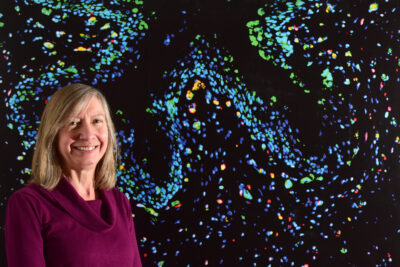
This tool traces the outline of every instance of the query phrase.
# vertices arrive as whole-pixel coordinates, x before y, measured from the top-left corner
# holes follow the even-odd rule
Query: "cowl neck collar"
[[[104,213],[104,219],[100,217],[78,193],[66,178],[62,176],[58,185],[50,193],[58,204],[78,222],[85,227],[94,231],[106,231],[110,229],[114,226],[116,217],[115,214],[115,208],[116,204],[111,190],[99,189],[99,196],[103,203]]]

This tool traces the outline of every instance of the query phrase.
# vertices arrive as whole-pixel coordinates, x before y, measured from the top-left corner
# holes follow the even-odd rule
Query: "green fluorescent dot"
[[[261,56],[264,60],[268,60],[268,58],[266,56],[264,51],[262,50],[257,51],[259,52],[260,58]]]
[[[41,12],[43,12],[41,13],[48,16],[52,13],[52,9],[50,9],[42,8]]]
[[[44,44],[43,44],[47,49],[51,49],[54,48],[54,44],[50,42],[44,42]]]
[[[285,188],[288,189],[292,188],[293,184],[291,180],[287,179],[285,182]]]
[[[302,184],[308,183],[312,182],[312,178],[311,180],[309,177],[305,177],[301,179],[300,182]]]
[[[251,45],[256,46],[258,46],[258,42],[256,37],[252,35],[250,35],[250,38],[249,36],[251,43]]]
[[[170,204],[173,206],[179,205],[180,203],[180,201],[178,200],[174,201]]]

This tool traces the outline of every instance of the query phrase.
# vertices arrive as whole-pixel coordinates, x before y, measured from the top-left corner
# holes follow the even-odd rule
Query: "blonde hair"
[[[46,189],[51,190],[55,188],[61,179],[62,171],[60,156],[57,150],[57,136],[59,131],[65,124],[67,119],[75,115],[73,112],[80,111],[83,107],[85,103],[94,97],[98,98],[102,105],[105,115],[108,132],[108,144],[104,156],[99,162],[96,167],[94,185],[96,189],[110,189],[116,186],[116,170],[119,158],[119,150],[116,138],[114,125],[112,121],[109,106],[103,94],[98,90],[90,86],[83,84],[76,83],[63,87],[53,95],[46,105],[42,115],[37,137],[35,149],[32,162],[32,179],[30,182],[41,186]]]

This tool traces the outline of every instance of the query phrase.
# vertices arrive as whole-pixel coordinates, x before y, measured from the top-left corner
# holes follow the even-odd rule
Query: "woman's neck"
[[[85,201],[94,200],[98,199],[98,195],[95,189],[94,182],[94,171],[81,171],[69,170],[69,172],[64,172],[64,174],[66,178],[71,184],[77,192]]]

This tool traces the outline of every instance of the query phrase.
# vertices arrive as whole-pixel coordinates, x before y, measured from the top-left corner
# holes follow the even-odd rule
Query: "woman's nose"
[[[79,128],[79,139],[87,140],[93,138],[94,136],[94,130],[93,126],[89,121],[83,120],[81,125]]]

